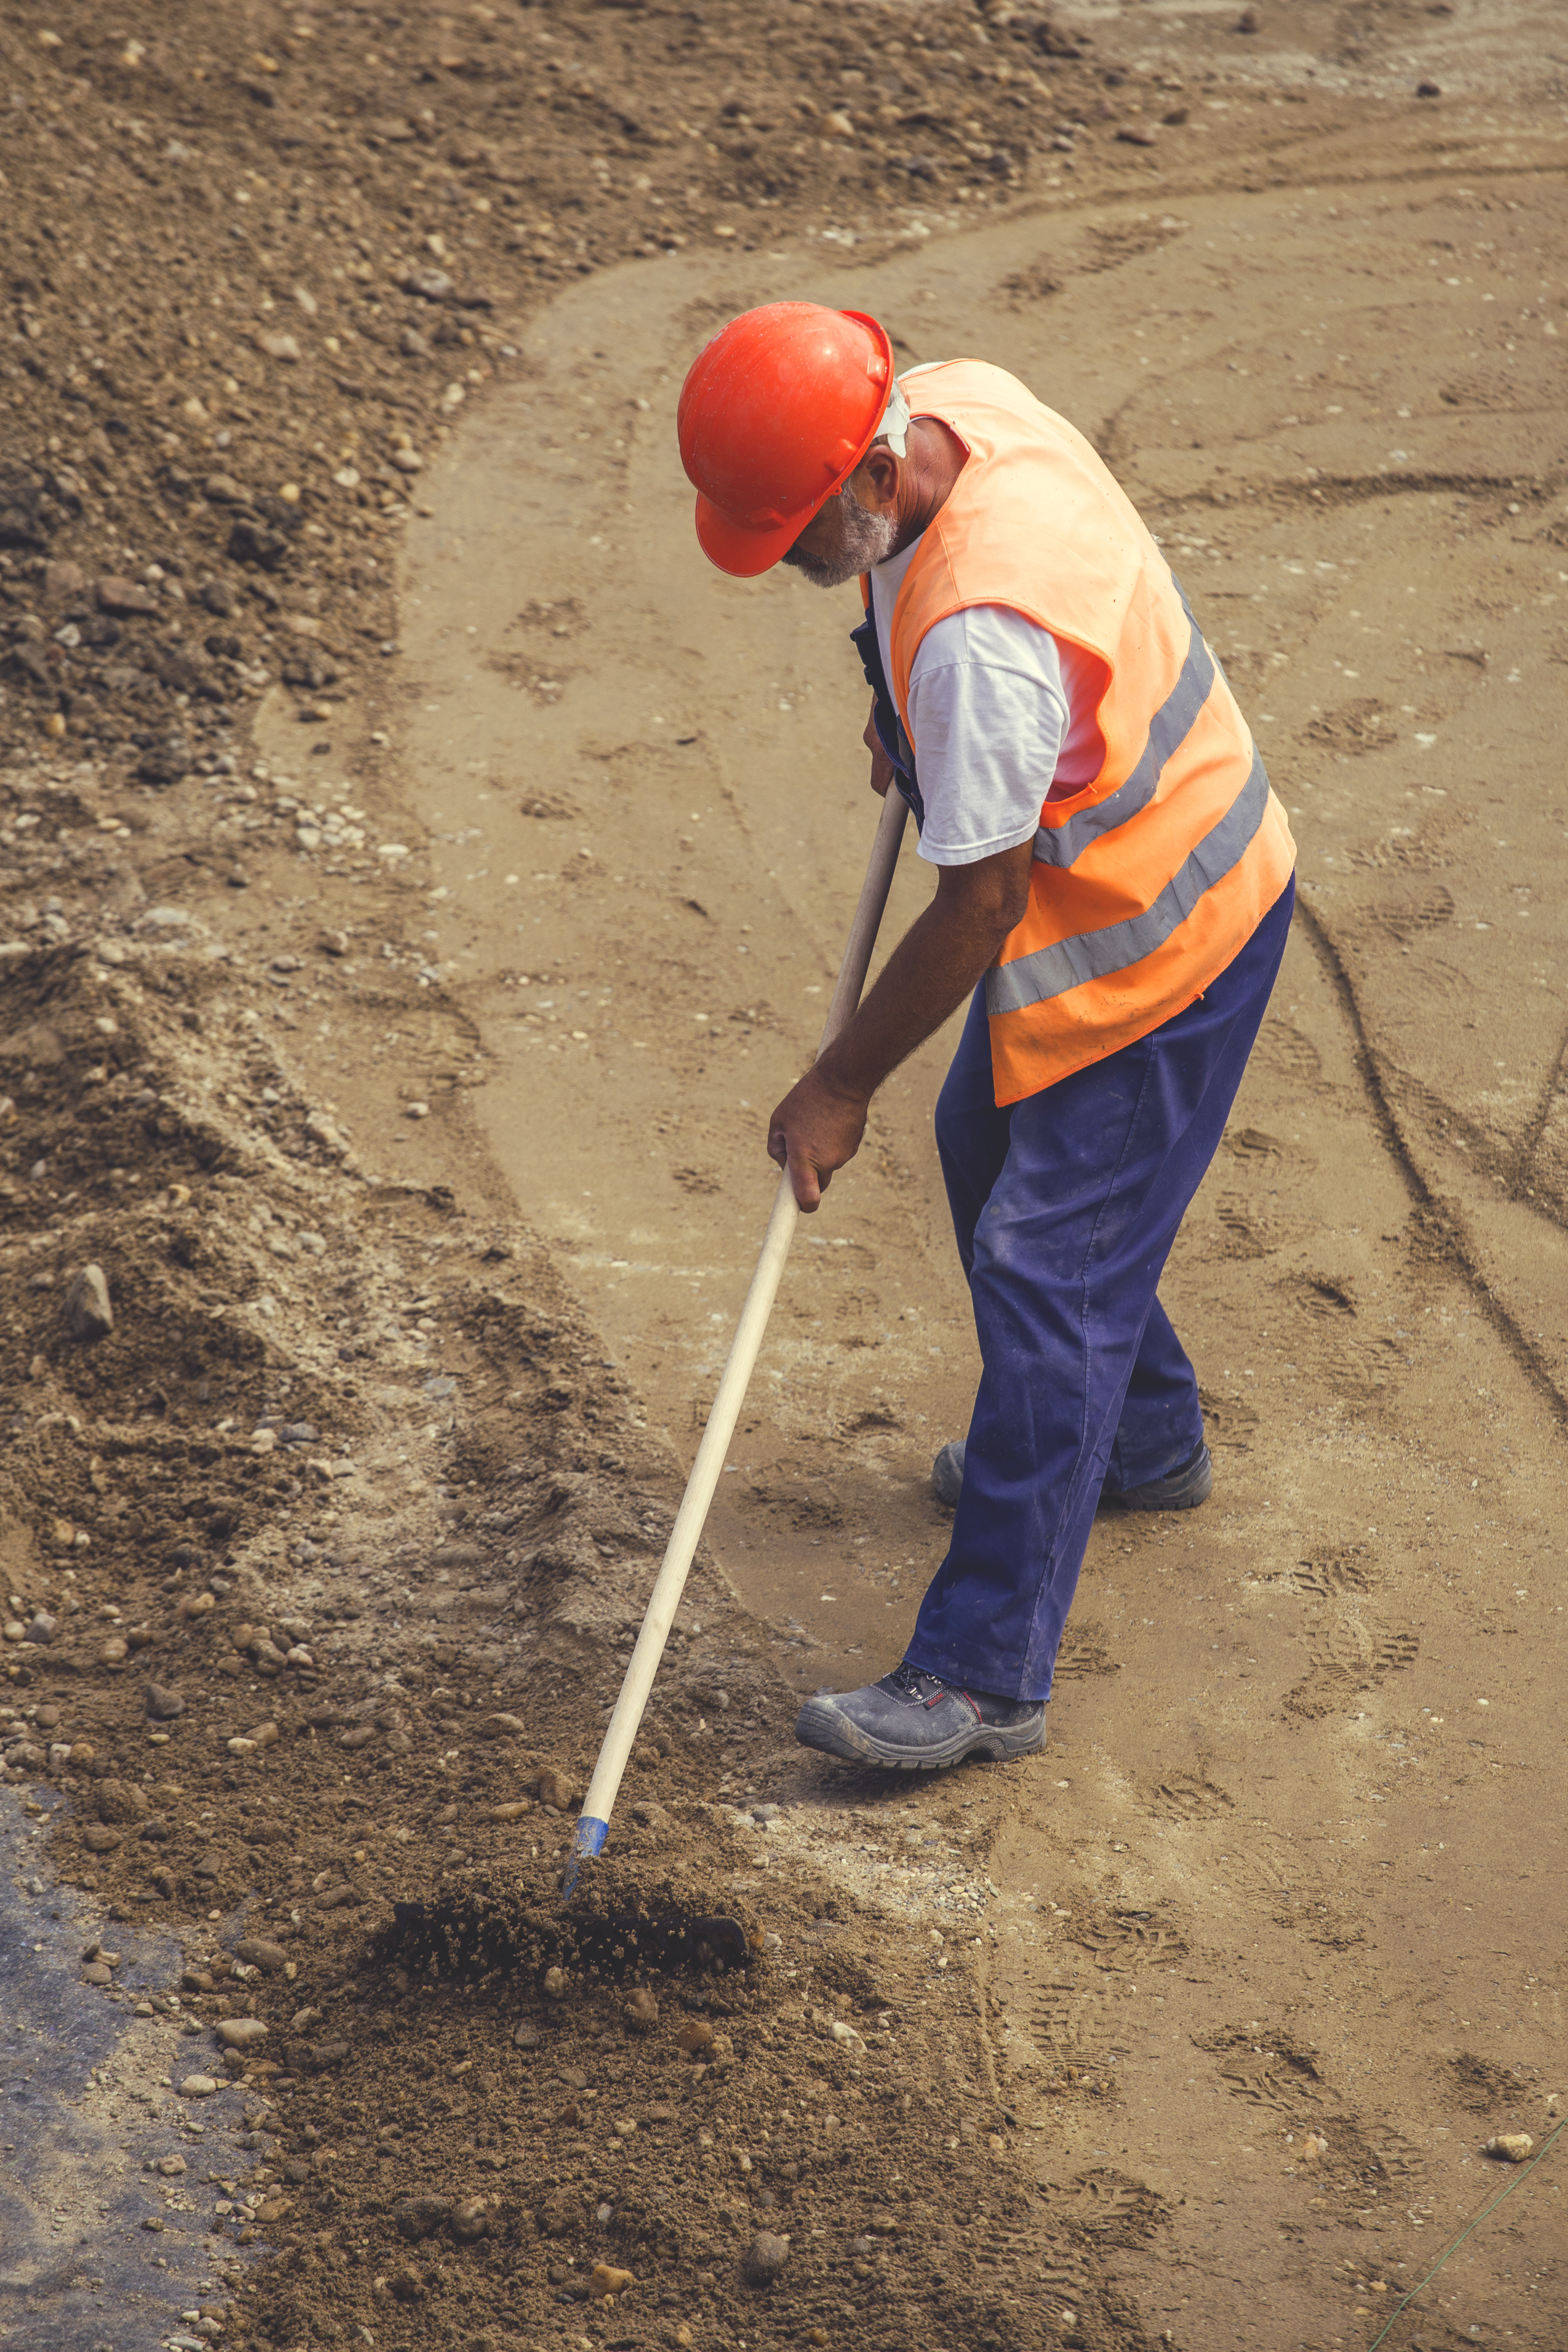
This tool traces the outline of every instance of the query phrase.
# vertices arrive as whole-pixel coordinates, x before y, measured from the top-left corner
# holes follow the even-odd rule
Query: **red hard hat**
[[[869,317],[800,300],[756,308],[731,321],[699,352],[684,383],[677,416],[680,453],[685,472],[698,492],[695,517],[699,542],[714,564],[732,576],[753,577],[773,565],[864,457],[884,413],[894,379],[892,344],[883,327]]]

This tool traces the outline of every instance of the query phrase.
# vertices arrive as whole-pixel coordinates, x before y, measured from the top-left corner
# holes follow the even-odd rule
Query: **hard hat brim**
[[[716,567],[730,576],[744,578],[757,577],[779,562],[813,517],[761,530],[738,525],[699,492],[695,500],[695,532],[703,551]]]

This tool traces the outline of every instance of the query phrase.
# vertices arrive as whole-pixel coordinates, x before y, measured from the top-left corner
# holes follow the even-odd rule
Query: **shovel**
[[[576,1889],[581,1864],[603,1852],[615,1802],[731,1442],[778,1291],[799,1213],[788,1171],[781,1177],[764,1242],[716,1393],[575,1830],[562,1888],[568,1902]],[[562,1937],[561,1955],[606,1973],[687,1963],[721,1968],[744,1966],[751,1954],[745,1929],[735,1918],[670,1914],[568,1923],[514,1912],[506,1901],[482,1900],[478,1905],[394,1906],[395,1924],[382,1942],[382,1951],[483,1976],[506,1971],[525,1955],[545,1958]],[[818,1050],[819,1056],[848,1024],[860,999],[899,853],[908,810],[902,794],[891,787],[885,797],[870,860]]]

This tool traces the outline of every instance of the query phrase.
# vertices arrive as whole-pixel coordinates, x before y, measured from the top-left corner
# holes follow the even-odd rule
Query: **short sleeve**
[[[911,675],[907,704],[925,815],[918,855],[939,866],[971,863],[1020,845],[1035,835],[1071,721],[1059,648],[1051,634],[1009,607],[982,605],[965,608],[936,624],[921,641]]]

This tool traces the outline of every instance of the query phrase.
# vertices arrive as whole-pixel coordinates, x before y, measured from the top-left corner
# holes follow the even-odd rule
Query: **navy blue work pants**
[[[906,1655],[931,1674],[977,1691],[1026,1701],[1049,1697],[1056,1655],[1103,1486],[1127,1489],[1170,1472],[1191,1455],[1204,1435],[1195,1372],[1155,1293],[1181,1219],[1218,1144],[1283,954],[1295,895],[1292,879],[1239,954],[1198,1000],[1143,1039],[1023,1100],[997,1108],[982,983],[937,1103],[936,1129],[958,1248],[968,1278],[983,1368],[967,1443],[963,1486],[947,1553],[923,1601]]]

